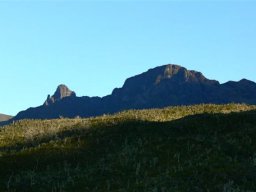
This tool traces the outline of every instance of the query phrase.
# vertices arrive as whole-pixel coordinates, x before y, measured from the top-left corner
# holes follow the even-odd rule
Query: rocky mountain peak
[[[163,65],[164,71],[164,75],[168,77],[170,77],[176,74],[181,70],[185,71],[186,70],[185,68],[178,65],[169,64],[164,66]]]
[[[55,102],[60,100],[66,97],[76,97],[76,93],[75,92],[70,90],[66,85],[62,84],[58,86],[54,94],[55,95],[50,96],[49,94],[45,102],[44,101],[44,105],[49,105],[55,103]]]
[[[185,83],[183,82],[191,83],[212,84],[219,84],[219,82],[217,81],[207,79],[201,72],[199,72],[192,70],[188,70],[185,68],[181,66],[173,64],[169,64],[161,66],[151,69],[150,69],[146,72],[127,79],[123,87],[124,88],[145,87],[152,87],[150,86],[161,84],[162,82],[177,83]]]
[[[185,68],[178,65],[169,64],[162,67],[164,67],[164,74],[161,75],[161,78],[164,79],[172,79],[178,81],[185,82],[183,81],[194,82],[202,82],[206,80],[207,80],[202,73],[192,70],[188,70]]]

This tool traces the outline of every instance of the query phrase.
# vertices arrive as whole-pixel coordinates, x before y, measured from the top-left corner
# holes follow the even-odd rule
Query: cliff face
[[[63,85],[59,86],[53,96],[49,96],[43,105],[36,108],[31,108],[18,114],[13,120],[28,118],[33,119],[40,119],[57,118],[61,116],[66,117],[73,117],[78,116],[83,117],[87,117],[99,115],[106,113],[112,113],[128,109],[157,108],[174,105],[187,105],[205,103],[228,103],[232,102],[237,103],[241,103],[256,104],[256,83],[245,79],[238,82],[232,81],[222,84],[215,80],[207,79],[202,73],[184,68],[178,65],[169,64],[151,69],[143,73],[127,79],[124,84],[123,87],[114,89],[112,94],[101,98],[99,97],[76,97],[75,92],[71,91],[67,86]]]

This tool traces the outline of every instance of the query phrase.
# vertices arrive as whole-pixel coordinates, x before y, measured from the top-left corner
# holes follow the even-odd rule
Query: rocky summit
[[[47,119],[63,117],[70,117],[70,118],[78,116],[83,117],[90,117],[105,114],[109,114],[124,110],[133,109],[161,108],[166,106],[187,105],[206,103],[224,104],[225,103],[239,103],[256,104],[256,83],[245,79],[237,82],[232,81],[222,84],[215,80],[211,80],[207,78],[200,72],[190,70],[178,65],[169,64],[154,68],[133,77],[128,78],[122,87],[114,89],[112,94],[102,97],[90,97],[86,96],[77,98],[75,92],[69,90],[67,86],[63,85],[59,86],[53,96],[49,96],[43,105],[35,108],[30,108],[19,113],[13,120],[24,119]]]
[[[67,86],[62,84],[58,86],[56,91],[55,91],[54,95],[50,96],[49,94],[45,102],[44,103],[45,106],[50,105],[66,97],[75,97],[76,95],[76,93],[70,90]]]

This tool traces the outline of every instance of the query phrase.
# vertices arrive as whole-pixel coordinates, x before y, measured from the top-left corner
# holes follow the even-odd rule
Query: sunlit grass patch
[[[256,119],[255,106],[230,104],[228,105],[204,105],[172,107],[161,109],[125,111],[114,115],[106,115],[94,118],[83,119],[25,120],[3,127],[0,131],[0,191],[164,191],[256,191],[256,169],[255,165],[256,141]]]

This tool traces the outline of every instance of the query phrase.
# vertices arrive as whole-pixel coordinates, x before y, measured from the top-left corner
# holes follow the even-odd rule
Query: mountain
[[[118,112],[119,111],[130,109],[136,109],[159,108],[167,106],[180,105],[187,105],[205,103],[213,103],[217,104],[232,103],[239,103],[256,104],[256,83],[245,79],[237,82],[232,81],[222,84],[215,80],[208,79],[201,73],[196,71],[190,70],[178,65],[169,64],[151,69],[143,73],[127,79],[124,84],[123,87],[114,89],[112,94],[102,97],[79,97],[65,85],[60,85],[57,89],[53,96],[48,96],[43,105],[35,108],[30,108],[17,114],[18,115],[11,120],[28,119],[49,119],[63,117],[74,117],[78,116],[83,117],[87,117]]]
[[[12,118],[13,117],[8,115],[2,114],[0,114],[0,122],[5,121],[6,121]]]

